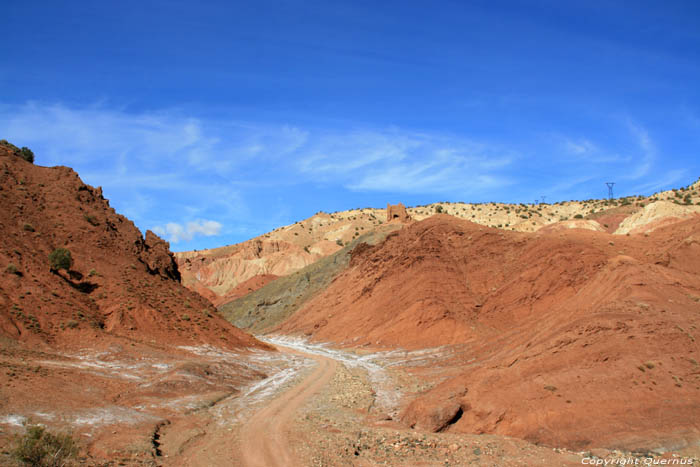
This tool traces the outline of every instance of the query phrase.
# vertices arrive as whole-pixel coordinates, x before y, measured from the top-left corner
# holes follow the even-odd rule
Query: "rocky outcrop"
[[[149,273],[159,275],[165,278],[174,280],[179,282],[181,278],[173,253],[169,250],[169,243],[163,240],[151,231],[147,230],[143,244],[143,249],[140,254],[140,259],[147,266]]]

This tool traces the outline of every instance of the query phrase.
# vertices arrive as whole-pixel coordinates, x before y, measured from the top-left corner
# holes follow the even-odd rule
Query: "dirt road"
[[[282,394],[268,405],[253,415],[241,429],[241,441],[240,450],[244,466],[251,467],[291,466],[300,465],[288,443],[287,432],[294,413],[312,396],[331,380],[335,372],[337,364],[335,360],[324,356],[305,353],[289,348],[278,346],[279,352],[286,352],[304,356],[315,360],[318,364],[317,368],[306,378],[300,383]]]

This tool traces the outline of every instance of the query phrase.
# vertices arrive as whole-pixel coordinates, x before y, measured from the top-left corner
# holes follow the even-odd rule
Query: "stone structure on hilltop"
[[[387,204],[387,222],[397,221],[398,222],[408,222],[412,219],[407,212],[405,207],[401,202],[396,205]]]

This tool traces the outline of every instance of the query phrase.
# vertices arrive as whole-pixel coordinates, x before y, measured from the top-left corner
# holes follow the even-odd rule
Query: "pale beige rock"
[[[614,234],[619,235],[641,233],[648,233],[660,227],[678,222],[700,214],[700,206],[694,205],[681,205],[666,201],[658,201],[649,204],[641,211],[626,218],[620,225]]]

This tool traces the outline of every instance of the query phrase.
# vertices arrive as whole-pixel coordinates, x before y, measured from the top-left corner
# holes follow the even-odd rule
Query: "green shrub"
[[[57,271],[63,269],[67,271],[72,267],[73,261],[71,253],[68,249],[62,248],[57,248],[50,253],[49,257],[50,267],[52,271]]]
[[[575,217],[573,218],[578,219],[583,219],[583,215],[581,214],[577,214],[573,216]]]
[[[5,270],[6,272],[11,274],[15,274],[19,275],[19,271],[16,266],[13,263],[9,263]]]
[[[31,232],[34,232],[35,230],[35,229],[31,224],[27,223],[26,222],[23,226],[23,230]]]
[[[34,161],[34,154],[30,149],[26,147],[22,147],[17,154],[21,157],[28,162],[33,163]]]
[[[438,214],[443,212],[443,207],[441,205],[437,205],[435,208],[435,212],[438,213]]]
[[[42,426],[34,425],[27,428],[25,435],[16,439],[16,446],[11,452],[12,457],[23,465],[43,467],[57,467],[67,465],[68,460],[75,457],[78,452],[77,444],[69,434],[53,434],[49,432]]]
[[[29,148],[25,147],[19,148],[13,144],[8,142],[7,140],[2,139],[0,142],[0,146],[5,146],[11,150],[16,156],[20,157],[29,162],[32,163],[34,162],[34,154]]]
[[[15,153],[19,152],[19,148],[13,144],[4,139],[3,139],[1,140],[0,141],[0,146],[5,146],[7,147]]]

